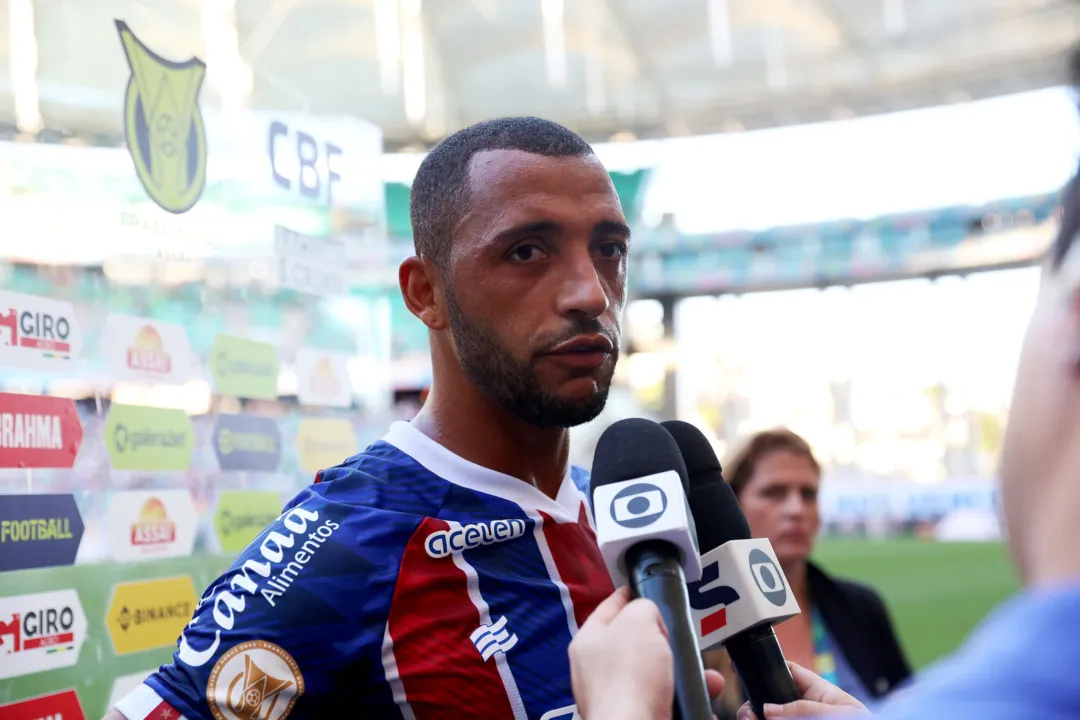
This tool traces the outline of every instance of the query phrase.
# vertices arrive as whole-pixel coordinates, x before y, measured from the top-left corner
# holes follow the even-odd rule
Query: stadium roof
[[[39,93],[46,127],[81,133],[120,134],[122,90],[130,75],[111,18],[125,19],[142,39],[171,61],[200,55],[209,65],[204,103],[229,92],[249,107],[360,116],[383,127],[388,150],[425,146],[446,133],[476,121],[505,114],[537,114],[563,122],[595,141],[710,133],[838,118],[981,98],[1061,83],[1064,51],[1079,35],[1073,0],[572,0],[240,0],[234,24],[227,15],[203,17],[197,0],[113,0],[105,10],[100,2],[35,3]],[[0,16],[0,121],[13,113],[9,84],[10,16]]]

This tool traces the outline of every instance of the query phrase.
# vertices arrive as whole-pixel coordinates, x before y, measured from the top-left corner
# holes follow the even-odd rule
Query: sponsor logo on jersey
[[[558,708],[547,712],[541,716],[540,720],[582,720],[580,715],[577,710],[576,705],[570,705],[564,707]]]
[[[206,648],[197,648],[189,644],[185,631],[181,636],[177,656],[181,662],[194,667],[202,666],[215,655],[220,646],[222,630],[233,630],[250,603],[265,600],[272,608],[285,595],[320,548],[341,525],[328,518],[321,518],[319,513],[299,505],[281,516],[268,528],[259,545],[257,554],[244,560],[243,564],[230,571],[227,585],[223,586],[211,597],[202,599],[192,623],[213,619],[215,626],[215,640]],[[210,608],[205,609],[201,606],[210,602]],[[266,720],[266,716],[259,716],[259,720]]]
[[[253,640],[236,645],[223,654],[214,666],[207,681],[206,699],[215,720],[284,720],[290,713],[298,698],[304,694],[304,680],[298,665],[289,653],[277,645],[261,640]]]
[[[483,624],[471,633],[470,638],[485,663],[496,653],[506,654],[518,643],[518,636],[506,629],[507,621],[506,617],[502,616],[496,622],[489,624]]]
[[[515,539],[524,535],[526,528],[525,520],[511,519],[472,524],[454,527],[448,530],[438,531],[429,535],[425,541],[425,550],[430,557],[438,559],[483,546]]]
[[[79,649],[86,638],[86,620],[76,592],[71,589],[58,591],[0,598],[0,678],[10,678],[74,665],[77,661]]]

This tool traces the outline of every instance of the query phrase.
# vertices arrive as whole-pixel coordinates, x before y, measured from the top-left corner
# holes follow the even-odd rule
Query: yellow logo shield
[[[166,211],[177,214],[186,212],[197,202],[205,185],[207,154],[205,128],[197,102],[206,67],[204,62],[195,57],[180,63],[166,60],[149,49],[134,35],[125,22],[117,20],[116,24],[131,72],[125,95],[124,124],[125,139],[139,179],[151,199]]]

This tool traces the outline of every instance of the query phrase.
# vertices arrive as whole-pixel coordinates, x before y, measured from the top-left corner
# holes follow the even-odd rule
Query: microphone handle
[[[673,720],[712,720],[712,709],[704,678],[704,669],[691,616],[687,586],[676,548],[666,541],[652,540],[639,543],[627,549],[625,559],[633,598],[645,598],[654,602],[659,609],[667,631],[674,661],[675,701]]]
[[[743,684],[745,693],[757,717],[764,718],[763,705],[767,703],[782,704],[798,701],[799,694],[771,624],[763,624],[733,636],[723,643]]]

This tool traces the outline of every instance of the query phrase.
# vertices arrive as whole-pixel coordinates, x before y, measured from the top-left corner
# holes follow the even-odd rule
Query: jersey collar
[[[400,421],[392,423],[388,432],[382,439],[408,455],[437,476],[464,488],[497,496],[517,504],[528,513],[541,511],[550,516],[557,522],[577,522],[584,497],[572,481],[569,462],[556,498],[552,499],[530,484],[512,476],[486,468],[457,455],[424,434],[409,422]]]

